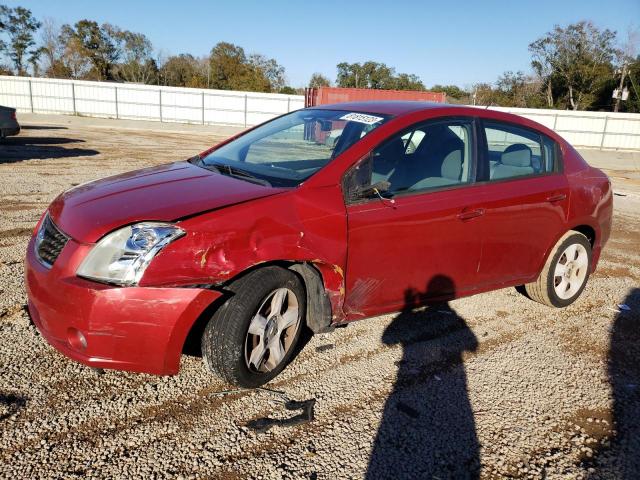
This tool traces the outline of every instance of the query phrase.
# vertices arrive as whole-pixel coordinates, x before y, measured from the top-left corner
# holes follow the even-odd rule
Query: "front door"
[[[367,180],[359,183],[378,184],[377,190],[347,199],[348,231],[348,249],[345,308],[348,318],[354,319],[419,305],[430,299],[448,299],[475,287],[481,252],[480,224],[484,212],[479,195],[481,187],[474,185],[475,165],[473,122],[467,119],[428,121],[397,134],[378,147],[345,178],[354,172]]]

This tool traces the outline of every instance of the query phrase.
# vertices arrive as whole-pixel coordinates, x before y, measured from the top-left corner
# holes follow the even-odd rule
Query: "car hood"
[[[141,221],[174,221],[199,213],[279,193],[285,190],[251,183],[202,168],[187,162],[178,162],[135,171],[80,185],[63,193],[54,200],[49,209],[50,216],[59,228],[69,236],[81,242],[93,243],[107,233],[121,226]]]

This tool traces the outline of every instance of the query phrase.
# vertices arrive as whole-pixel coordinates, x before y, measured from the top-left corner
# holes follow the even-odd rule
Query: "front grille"
[[[58,228],[50,219],[48,215],[46,215],[41,225],[37,235],[35,246],[37,255],[41,262],[47,267],[51,267],[68,241],[68,237],[58,229]]]

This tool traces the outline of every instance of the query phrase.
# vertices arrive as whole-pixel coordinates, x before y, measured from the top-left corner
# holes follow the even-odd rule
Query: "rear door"
[[[483,286],[505,284],[528,280],[536,277],[548,251],[565,227],[568,209],[569,191],[568,183],[561,171],[558,146],[549,138],[535,131],[514,124],[483,119],[481,128],[482,158],[483,166],[481,175],[485,213],[483,220],[483,250],[479,273],[479,281]]]
[[[475,161],[474,122],[469,119],[450,119],[419,124],[388,139],[346,176],[345,183],[362,185],[389,181],[389,190],[366,196],[347,196],[348,234],[348,250],[345,310],[351,319],[423,304],[428,298],[449,298],[474,286],[481,253],[480,223],[482,211],[479,207],[479,187],[475,185]]]

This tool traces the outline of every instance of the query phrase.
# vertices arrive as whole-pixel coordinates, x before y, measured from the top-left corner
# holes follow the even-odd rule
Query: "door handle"
[[[485,211],[484,209],[480,208],[478,209],[468,210],[464,210],[457,215],[458,219],[463,220],[467,220],[478,217],[484,215]]]
[[[567,197],[567,195],[563,193],[560,194],[552,195],[548,197],[547,196],[547,201],[551,203],[553,203],[561,201],[566,199]]]

